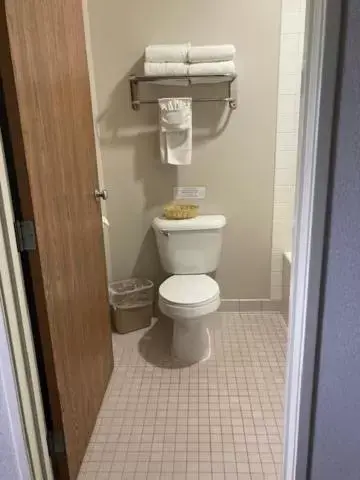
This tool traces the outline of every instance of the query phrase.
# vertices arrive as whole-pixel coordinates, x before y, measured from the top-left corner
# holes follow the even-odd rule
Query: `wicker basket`
[[[194,218],[198,216],[199,206],[194,204],[180,205],[182,204],[169,204],[164,207],[164,216],[168,219],[177,220]]]

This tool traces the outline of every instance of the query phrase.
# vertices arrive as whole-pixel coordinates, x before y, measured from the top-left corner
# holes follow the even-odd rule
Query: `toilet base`
[[[172,350],[173,356],[182,363],[187,364],[193,364],[209,358],[211,354],[210,334],[209,330],[204,323],[203,319],[192,320],[188,321],[174,320]]]

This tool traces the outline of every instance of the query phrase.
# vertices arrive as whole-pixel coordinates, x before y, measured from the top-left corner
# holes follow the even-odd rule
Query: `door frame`
[[[287,374],[285,396],[284,453],[283,479],[288,480],[306,480],[308,476],[308,461],[311,453],[312,417],[315,365],[318,340],[319,310],[324,248],[330,161],[335,103],[342,8],[342,3],[337,0],[307,0],[305,40],[305,55],[306,61],[303,66],[302,90],[301,94],[298,164],[293,239],[293,260],[291,282],[288,351],[287,360]]]
[[[311,425],[311,410],[313,402],[313,386],[321,278],[328,179],[337,67],[337,52],[340,39],[341,3],[335,0],[307,1],[305,49],[308,53],[302,81],[303,108],[301,114],[301,138],[299,154],[295,216],[293,260],[290,307],[285,416],[284,480],[305,480],[309,453]],[[8,319],[14,365],[17,376],[19,399],[19,407],[26,413],[23,418],[25,432],[30,432],[27,436],[28,449],[33,468],[40,474],[34,478],[51,479],[52,473],[46,443],[45,423],[28,314],[24,308],[26,304],[22,282],[15,273],[16,267],[13,262],[13,255],[8,251],[2,256],[7,262],[11,277],[16,280],[11,284],[14,294],[22,300],[22,310]],[[3,238],[14,236],[13,226],[6,217],[6,223],[2,224],[0,233]],[[2,217],[4,205],[0,204],[0,213]],[[29,367],[32,375],[24,375]],[[22,323],[26,332],[19,330]],[[30,401],[35,396],[35,404]]]
[[[7,174],[5,157],[0,129],[0,284],[4,305],[4,313],[5,327],[8,338],[17,388],[17,408],[21,416],[23,433],[26,442],[29,467],[34,479],[53,480],[52,468],[47,445],[47,433],[35,352],[32,335],[32,330],[24,284],[21,261],[16,242],[12,202]]]

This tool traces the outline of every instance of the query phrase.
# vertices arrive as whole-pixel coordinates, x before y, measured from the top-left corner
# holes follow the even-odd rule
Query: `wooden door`
[[[52,427],[58,440],[64,435],[65,451],[56,456],[56,478],[75,480],[107,386],[113,363],[106,279],[106,271],[100,205],[93,195],[97,185],[96,157],[81,0],[0,0],[0,67],[13,154],[21,214],[24,220],[34,220],[37,246],[35,251],[27,253],[33,290],[37,325],[39,330],[50,406]]]

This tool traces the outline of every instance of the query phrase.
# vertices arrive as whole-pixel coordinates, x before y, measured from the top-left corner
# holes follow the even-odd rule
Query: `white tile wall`
[[[296,178],[299,113],[299,105],[305,21],[306,0],[283,0],[282,7],[281,33],[278,100],[277,133],[277,140],[275,170],[272,253],[271,280],[271,300],[280,300],[282,296],[282,256],[284,251],[291,251],[292,224]]]

